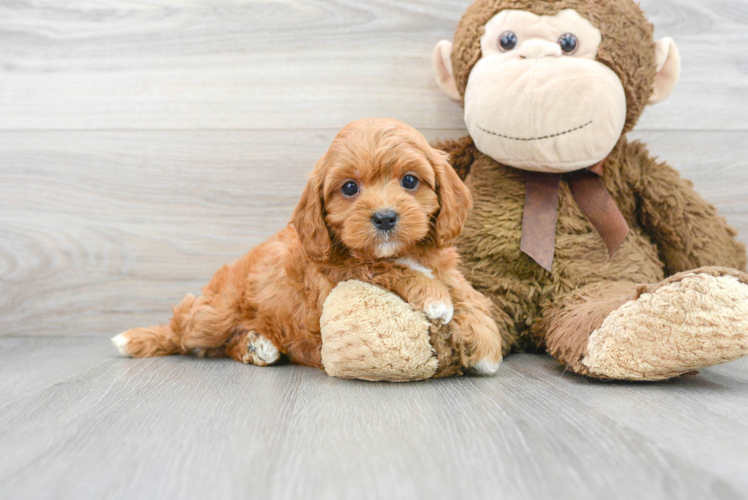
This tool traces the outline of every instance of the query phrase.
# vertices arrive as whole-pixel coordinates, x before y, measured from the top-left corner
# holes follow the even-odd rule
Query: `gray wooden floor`
[[[430,72],[430,53],[437,40],[450,37],[468,0],[134,0],[0,1],[0,498],[470,498],[748,498],[748,360],[709,369],[696,376],[662,384],[610,384],[577,378],[542,356],[510,356],[495,379],[466,378],[402,385],[360,383],[331,379],[318,370],[287,366],[260,369],[229,362],[177,358],[130,360],[118,357],[106,338],[127,328],[166,320],[172,303],[201,286],[220,265],[235,258],[285,225],[310,169],[342,124],[368,116],[394,116],[415,126],[431,139],[464,135],[460,108],[439,93]],[[669,100],[646,111],[633,137],[646,141],[654,153],[679,168],[740,232],[740,239],[748,244],[748,4],[742,0],[646,0],[642,2],[659,35],[676,38],[683,60],[683,79]]]
[[[315,369],[287,366],[259,368],[224,360],[199,360],[177,357],[133,361],[115,356],[105,338],[4,338],[0,344],[0,498],[120,498],[496,498],[519,499],[574,498],[672,498],[743,499],[748,491],[748,359],[665,384],[625,384],[593,382],[564,372],[551,358],[518,354],[507,359],[498,376],[488,379],[470,377],[412,384],[377,384],[334,379]]]

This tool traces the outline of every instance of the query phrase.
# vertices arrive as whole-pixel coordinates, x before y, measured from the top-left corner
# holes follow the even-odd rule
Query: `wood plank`
[[[48,337],[44,338],[5,338],[0,338],[0,408],[42,389],[60,382],[72,376],[105,362],[116,355],[111,346],[103,342],[93,342],[91,338]]]
[[[699,375],[680,378],[666,383],[620,383],[595,381],[567,373],[550,357],[522,355],[514,365],[518,371],[530,376],[536,376],[549,390],[562,393],[578,400],[588,402],[618,425],[644,437],[647,443],[670,451],[683,460],[708,471],[715,477],[738,486],[741,491],[748,492],[748,423],[745,417],[748,413],[748,376],[748,359],[702,370]]]
[[[0,129],[262,129],[337,128],[354,119],[370,116],[393,116],[420,128],[461,128],[463,110],[440,93],[431,74],[430,54],[437,41],[452,37],[456,24],[470,0],[371,2],[360,0],[303,0],[224,2],[174,2],[118,0],[95,6],[84,0],[72,0],[61,6],[24,0],[0,5],[0,110]],[[748,52],[734,49],[748,43],[745,8],[738,0],[700,2],[696,0],[647,0],[642,3],[661,35],[676,38],[683,58],[683,79],[670,100],[647,111],[639,126],[643,129],[748,130]]]
[[[224,360],[199,360],[180,357],[140,360],[114,359],[4,407],[0,415],[0,496],[42,498],[203,498],[207,497],[350,498],[533,498],[739,498],[748,491],[745,476],[715,473],[720,466],[735,467],[748,460],[746,449],[702,436],[695,450],[674,444],[678,434],[653,440],[647,426],[664,427],[656,419],[700,421],[698,428],[720,425],[719,434],[743,431],[743,425],[689,401],[689,397],[745,407],[743,383],[726,377],[721,380],[722,392],[709,381],[697,383],[578,387],[542,357],[522,355],[509,357],[496,378],[464,378],[412,384],[378,384],[331,379],[319,370],[288,366],[258,368]],[[611,413],[611,409],[639,418],[636,428]],[[667,398],[658,403],[655,393]]]
[[[0,335],[112,335],[130,327],[166,321],[171,306],[189,292],[196,293],[221,265],[236,258],[284,226],[315,161],[325,151],[336,130],[317,131],[49,132],[0,132],[0,274]],[[633,134],[650,143],[653,152],[680,169],[739,231],[741,241],[748,242],[748,204],[744,192],[748,162],[748,132],[660,132]],[[429,139],[459,137],[462,131],[424,131]]]
[[[4,497],[16,492],[39,498],[147,497],[170,498],[197,498],[195,487],[210,498],[211,485],[221,492],[221,484],[244,491],[253,490],[252,477],[254,472],[260,473],[272,443],[283,436],[283,415],[293,403],[298,372],[277,370],[265,377],[246,378],[253,373],[239,363],[202,363],[186,358],[150,360],[129,360],[120,358],[40,393],[30,407],[15,404],[3,409],[1,426],[3,436],[0,490]],[[233,468],[231,463],[244,464],[256,465],[256,470]],[[228,483],[224,464],[232,473],[236,484]]]

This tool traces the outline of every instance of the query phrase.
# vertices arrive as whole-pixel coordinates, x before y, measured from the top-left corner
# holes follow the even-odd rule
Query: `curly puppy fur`
[[[168,325],[132,329],[115,338],[123,353],[135,357],[196,353],[209,356],[229,356],[238,361],[263,364],[252,354],[251,340],[261,334],[294,363],[321,367],[320,318],[325,298],[338,283],[354,279],[390,289],[418,310],[437,311],[449,322],[453,309],[461,312],[453,317],[455,335],[467,346],[471,361],[500,360],[502,347],[496,326],[490,318],[490,301],[475,291],[457,270],[458,256],[452,245],[460,233],[472,202],[470,193],[447,162],[445,154],[430,147],[416,130],[392,119],[366,119],[347,125],[336,137],[326,154],[317,162],[287,228],[216,273],[199,298],[189,295],[174,310],[174,316]],[[387,231],[377,228],[372,215],[383,210],[395,211],[398,217],[395,227]],[[405,187],[403,177],[411,174],[419,180],[415,188]],[[342,188],[353,181],[358,188],[354,195]]]

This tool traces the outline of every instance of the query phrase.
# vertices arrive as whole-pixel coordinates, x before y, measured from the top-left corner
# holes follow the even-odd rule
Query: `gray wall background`
[[[431,76],[430,55],[435,42],[450,37],[469,0],[400,0],[360,1],[297,0],[220,2],[151,0],[36,2],[0,2],[0,336],[108,336],[133,326],[162,322],[185,293],[197,293],[214,271],[280,229],[286,222],[313,165],[339,128],[351,120],[369,116],[394,116],[420,129],[430,140],[464,135],[461,108],[441,94]],[[683,79],[669,100],[647,110],[632,137],[644,139],[655,153],[682,171],[748,240],[748,3],[736,0],[645,0],[642,4],[660,35],[676,39],[683,59]]]

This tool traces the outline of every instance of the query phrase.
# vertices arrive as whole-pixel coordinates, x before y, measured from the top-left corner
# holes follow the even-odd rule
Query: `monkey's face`
[[[600,31],[573,10],[565,10],[554,16],[540,16],[524,11],[504,10],[488,22],[481,40],[482,56],[471,72],[465,93],[465,122],[478,149],[500,162],[514,167],[532,171],[565,172],[592,166],[605,158],[617,143],[626,121],[626,96],[620,80],[612,70],[595,59],[601,39]]]
[[[624,131],[633,127],[645,104],[659,102],[669,95],[678,80],[680,64],[676,46],[668,37],[656,43],[652,40],[652,28],[635,2],[628,0],[567,0],[564,4],[578,7],[559,11],[552,0],[476,0],[463,17],[455,36],[455,45],[445,40],[436,45],[433,60],[438,84],[452,99],[464,101],[466,124],[477,149],[501,163],[524,170],[561,173],[593,166],[610,154]],[[520,6],[527,6],[529,10],[513,10]]]

